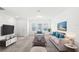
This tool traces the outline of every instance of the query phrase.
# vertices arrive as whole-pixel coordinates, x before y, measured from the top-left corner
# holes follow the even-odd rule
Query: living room
[[[6,25],[13,25],[14,29],[14,33],[12,29],[11,32],[13,33],[7,33],[8,34],[10,35],[6,35],[6,33],[4,35],[1,35],[0,38],[1,42],[6,40],[3,39],[7,39],[7,43],[10,38],[12,39],[14,37],[16,38],[12,40],[14,41],[9,40],[11,41],[9,42],[11,43],[5,46],[7,47],[0,47],[0,51],[3,52],[32,52],[30,51],[35,52],[56,52],[63,51],[61,46],[62,46],[62,45],[59,44],[64,43],[62,44],[67,48],[63,48],[64,49],[68,48],[68,50],[63,50],[66,52],[71,52],[75,50],[76,48],[78,52],[79,50],[78,51],[79,47],[78,49],[79,42],[78,38],[79,32],[78,34],[79,29],[78,24],[79,26],[78,21],[79,9],[77,6],[76,8],[74,7],[70,8],[72,7],[0,7],[0,26],[4,25],[3,28],[6,27]],[[43,44],[45,45],[46,46],[41,46],[42,44],[39,43],[39,44],[35,44],[36,41],[36,39],[34,42],[34,37],[35,39],[37,35],[41,35],[42,37],[44,34],[43,40],[44,38],[44,43],[45,41],[46,38],[46,43]],[[65,34],[62,41],[62,37],[60,39],[61,34],[65,33],[63,34]],[[51,39],[55,38],[53,39],[57,38],[56,39],[53,43],[52,40]],[[56,33],[58,33],[58,36],[56,37],[57,34],[55,36],[55,32]],[[71,46],[67,45],[66,44],[66,43],[71,44]],[[7,28],[9,27],[12,28],[12,26],[7,26]],[[65,23],[64,27],[63,24],[61,23]],[[55,41],[56,43],[55,45],[54,43]],[[34,44],[36,45],[34,46],[32,45]],[[4,45],[3,43],[0,44]],[[5,30],[3,31],[8,31],[6,30]],[[72,44],[76,43],[75,44],[75,45]],[[40,45],[39,47],[38,45],[40,44]],[[41,37],[40,38],[42,41]],[[65,40],[65,44],[64,42]],[[38,32],[40,33],[37,33]]]

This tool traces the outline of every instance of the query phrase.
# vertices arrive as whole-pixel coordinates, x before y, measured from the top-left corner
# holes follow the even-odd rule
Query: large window
[[[41,23],[37,24],[33,23],[32,26],[32,31],[42,31],[47,32],[49,28],[48,24],[47,23],[43,24]]]

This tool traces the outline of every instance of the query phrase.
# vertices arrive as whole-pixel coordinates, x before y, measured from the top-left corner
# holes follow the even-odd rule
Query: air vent
[[[6,10],[4,8],[0,7],[0,10]]]

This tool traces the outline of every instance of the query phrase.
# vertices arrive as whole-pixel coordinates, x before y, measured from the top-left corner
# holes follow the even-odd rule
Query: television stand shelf
[[[14,37],[10,39],[8,39],[0,40],[0,46],[6,47],[16,42],[17,38],[18,37]]]

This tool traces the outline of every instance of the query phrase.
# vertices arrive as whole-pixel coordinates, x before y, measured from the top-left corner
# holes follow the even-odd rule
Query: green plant
[[[49,28],[48,31],[49,32],[52,30]]]

